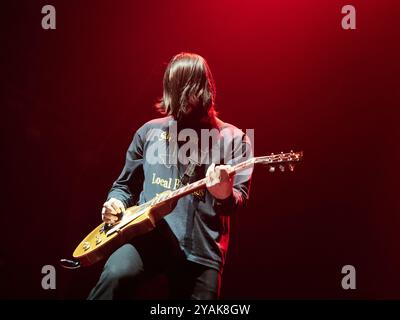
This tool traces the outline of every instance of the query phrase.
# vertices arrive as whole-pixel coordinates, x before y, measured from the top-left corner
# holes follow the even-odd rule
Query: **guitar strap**
[[[195,168],[199,165],[193,162],[189,162],[189,163],[183,175],[180,180],[181,180],[182,185],[186,185],[190,180],[193,176],[195,172]]]
[[[200,167],[203,163],[204,158],[207,154],[203,152],[200,150],[201,155],[200,160],[201,161],[198,161],[199,157],[196,155],[193,157],[189,158],[189,162],[181,178],[181,181],[182,185],[186,185],[187,183],[191,182],[191,178],[195,175],[196,169]]]

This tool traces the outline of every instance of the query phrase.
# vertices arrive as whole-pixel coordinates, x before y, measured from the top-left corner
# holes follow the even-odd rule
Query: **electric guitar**
[[[186,185],[176,190],[168,190],[160,194],[149,201],[140,205],[127,208],[122,217],[117,223],[112,225],[103,223],[97,227],[85,237],[77,247],[73,253],[74,261],[64,259],[60,260],[64,267],[71,268],[77,268],[80,266],[89,266],[109,255],[119,247],[133,238],[140,235],[148,232],[155,228],[157,222],[172,211],[180,198],[206,187],[206,178],[194,182]],[[294,171],[294,164],[302,160],[303,152],[291,152],[289,153],[272,154],[268,156],[254,157],[233,166],[230,175],[231,176],[240,171],[251,168],[254,164],[261,164],[269,166],[269,172],[274,172],[276,167],[283,172],[287,166],[290,171]]]

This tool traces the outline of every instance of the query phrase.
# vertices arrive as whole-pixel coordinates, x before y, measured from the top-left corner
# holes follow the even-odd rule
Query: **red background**
[[[399,137],[399,6],[397,1],[359,0],[299,1],[236,0],[202,1],[100,1],[96,0],[52,1],[20,1],[3,3],[1,62],[2,197],[1,294],[8,298],[84,298],[99,276],[101,265],[76,271],[57,270],[57,290],[41,290],[41,266],[48,264],[57,265],[58,258],[70,256],[75,246],[90,229],[99,223],[101,205],[112,183],[122,168],[125,152],[136,129],[148,120],[158,116],[152,106],[162,92],[162,77],[166,64],[173,55],[182,51],[192,51],[204,55],[211,67],[217,84],[217,108],[222,119],[243,129],[255,128],[255,154],[261,155],[293,149],[304,150],[304,161],[294,174],[271,174],[261,167],[255,170],[249,204],[233,221],[230,249],[222,286],[222,298],[255,298],[259,299],[316,298],[371,299],[400,298],[400,227],[398,190],[400,153],[397,141]],[[57,11],[57,30],[41,29],[41,7],[46,4],[53,4]],[[347,4],[355,5],[357,12],[357,30],[341,29],[341,7]],[[357,290],[341,289],[341,267],[349,263],[357,269]],[[159,293],[162,286],[157,281],[148,287],[147,294]]]

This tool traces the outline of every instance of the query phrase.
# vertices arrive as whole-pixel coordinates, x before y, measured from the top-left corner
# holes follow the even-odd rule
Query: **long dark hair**
[[[215,94],[216,94],[214,81],[209,67],[205,59],[198,54],[182,52],[174,56],[169,63],[164,74],[163,85],[163,96],[155,107],[163,114],[173,116],[177,121],[192,111],[193,108],[197,108],[196,113],[207,115],[214,120],[216,115],[215,108]]]

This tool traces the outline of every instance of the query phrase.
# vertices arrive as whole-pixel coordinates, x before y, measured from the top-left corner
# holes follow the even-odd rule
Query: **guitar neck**
[[[165,197],[161,196],[160,198],[156,198],[156,202],[151,204],[155,204],[159,202],[170,200],[176,200],[182,197],[204,188],[206,187],[206,178],[203,178],[180,188],[165,195]],[[255,158],[253,158],[233,166],[231,171],[229,175],[232,176],[238,172],[244,170],[248,168],[254,164]]]
[[[289,171],[293,171],[294,163],[302,160],[303,154],[302,152],[294,152],[292,151],[289,153],[272,154],[268,156],[254,157],[233,166],[229,175],[232,176],[241,171],[249,168],[257,164],[263,164],[269,166],[274,169],[273,165],[277,164],[282,171],[284,171],[284,166],[286,163],[289,167]],[[173,200],[177,200],[182,197],[192,193],[198,190],[206,187],[206,178],[204,178],[190,184],[184,186],[176,190],[157,197],[150,201],[150,205],[154,205],[161,202]],[[274,172],[271,169],[270,172]]]

